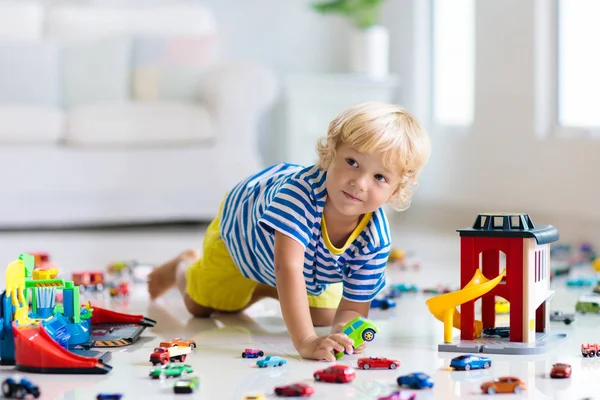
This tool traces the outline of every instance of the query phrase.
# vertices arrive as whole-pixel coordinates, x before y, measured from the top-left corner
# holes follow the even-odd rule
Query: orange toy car
[[[592,344],[588,343],[587,345],[583,344],[581,346],[581,352],[583,357],[594,357],[598,355],[600,351],[600,344],[596,343]]]
[[[184,346],[189,347],[193,349],[196,347],[196,342],[193,340],[187,340],[179,338],[174,338],[170,340],[163,342],[160,343],[160,347],[169,347]]]
[[[84,271],[80,272],[72,272],[72,279],[75,286],[80,286],[80,290],[82,288],[86,290],[99,291],[103,289],[106,282],[103,273],[98,271]]]
[[[500,377],[492,381],[485,382],[481,385],[481,389],[483,393],[493,394],[500,393],[513,393],[517,394],[523,392],[521,391],[526,390],[526,384],[517,377],[508,376],[506,377]]]

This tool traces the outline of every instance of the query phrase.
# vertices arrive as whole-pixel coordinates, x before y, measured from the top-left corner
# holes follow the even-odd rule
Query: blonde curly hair
[[[406,210],[410,205],[414,187],[418,186],[418,174],[429,159],[431,148],[429,136],[425,130],[413,116],[400,106],[391,104],[376,102],[368,102],[355,105],[345,110],[331,121],[328,130],[327,135],[319,140],[317,146],[318,159],[317,166],[322,169],[327,170],[335,156],[337,149],[343,144],[351,146],[354,150],[369,154],[376,152],[382,152],[384,165],[391,170],[398,171],[400,178],[400,183],[388,201],[395,210],[400,211]]]

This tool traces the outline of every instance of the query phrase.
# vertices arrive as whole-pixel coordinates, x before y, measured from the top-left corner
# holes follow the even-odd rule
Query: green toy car
[[[193,368],[189,365],[178,363],[171,363],[152,369],[149,375],[152,379],[161,379],[173,377],[177,377],[188,374],[193,372]]]
[[[365,342],[370,342],[375,338],[375,334],[379,332],[378,326],[372,321],[362,317],[356,317],[356,318],[347,323],[340,332],[345,334],[354,341],[354,348],[358,347]],[[336,359],[340,359],[347,353],[345,351],[335,353]]]
[[[581,296],[577,302],[575,308],[575,312],[586,313],[600,313],[600,295],[594,294],[587,294]]]
[[[174,393],[178,394],[183,393],[192,393],[199,387],[200,383],[199,377],[195,376],[188,376],[181,378],[176,381],[173,387]]]

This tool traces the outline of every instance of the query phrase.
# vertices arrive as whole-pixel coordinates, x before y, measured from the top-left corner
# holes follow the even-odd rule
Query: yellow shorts
[[[200,305],[223,311],[236,311],[245,308],[249,303],[255,289],[259,283],[243,276],[241,272],[232,259],[220,234],[221,209],[218,216],[212,221],[207,229],[203,244],[203,254],[200,260],[190,266],[186,273],[187,284],[186,291],[192,300]],[[319,297],[307,294],[310,307],[321,308],[337,308],[341,299],[343,288],[342,283],[331,284]]]

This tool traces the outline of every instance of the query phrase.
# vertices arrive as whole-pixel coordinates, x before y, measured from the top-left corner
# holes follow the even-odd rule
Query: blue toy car
[[[491,365],[491,359],[484,357],[467,354],[456,357],[451,360],[450,367],[451,367],[457,370],[465,370],[467,371],[473,369],[488,369]]]
[[[383,310],[396,307],[396,302],[394,301],[390,298],[386,298],[382,299],[373,299],[371,302],[370,308],[379,308]]]
[[[510,335],[510,327],[490,327],[482,329],[483,334],[487,336],[498,336],[504,338],[508,338]]]
[[[256,365],[261,368],[265,368],[271,366],[275,367],[280,366],[286,364],[286,360],[281,358],[282,357],[274,356],[268,356],[263,359],[256,361]]]
[[[99,400],[119,400],[124,396],[120,393],[101,393],[96,396],[96,399]]]
[[[23,399],[29,394],[36,398],[40,397],[40,392],[39,387],[35,385],[30,381],[26,378],[18,378],[8,377],[2,384],[2,392],[5,398],[10,398]]]
[[[406,386],[415,389],[432,388],[434,384],[433,380],[426,374],[422,372],[415,372],[417,373],[412,373],[408,375],[400,376],[396,379],[399,386]]]
[[[597,284],[598,283],[598,279],[593,277],[580,277],[576,278],[572,278],[567,281],[567,286],[578,287],[589,286],[593,286]]]

